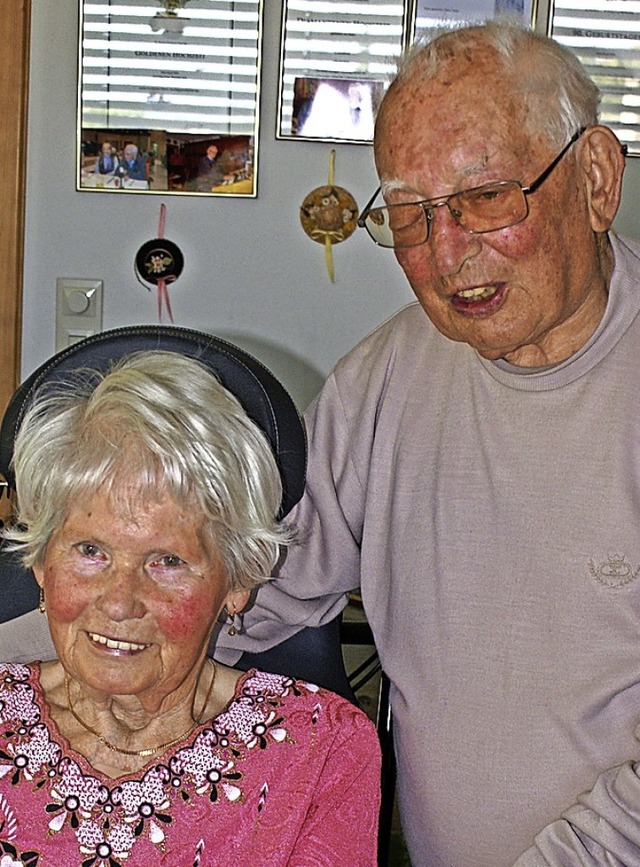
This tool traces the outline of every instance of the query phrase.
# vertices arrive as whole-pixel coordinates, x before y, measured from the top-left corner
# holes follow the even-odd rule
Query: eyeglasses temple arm
[[[543,171],[541,175],[537,178],[527,187],[523,187],[522,191],[525,195],[535,192],[550,175],[570,148],[580,137],[585,131],[587,127],[582,127],[574,134],[550,165]]]
[[[379,186],[360,214],[356,224],[361,228],[365,227],[365,222],[368,215],[371,210],[374,203],[381,191],[381,187]]]

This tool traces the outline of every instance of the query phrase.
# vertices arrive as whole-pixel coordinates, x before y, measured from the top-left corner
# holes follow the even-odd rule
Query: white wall
[[[138,246],[157,235],[160,203],[167,203],[166,236],[180,245],[186,260],[184,272],[171,292],[175,324],[215,333],[239,343],[260,358],[283,380],[300,406],[304,407],[340,355],[412,296],[391,253],[374,247],[362,230],[334,249],[336,282],[331,284],[325,271],[323,248],[303,235],[298,216],[299,205],[310,190],[327,182],[330,144],[275,140],[281,7],[281,0],[265,0],[264,43],[258,189],[258,199],[82,193],[75,191],[76,103],[76,72],[78,0],[33,0],[24,296],[23,375],[27,375],[55,351],[55,281],[58,276],[104,279],[104,328],[158,321],[154,297],[137,282],[132,266]],[[371,148],[364,145],[336,145],[336,183],[349,189],[361,207],[376,187]],[[623,206],[617,223],[618,231],[640,237],[636,206],[640,191],[640,159],[628,160]]]

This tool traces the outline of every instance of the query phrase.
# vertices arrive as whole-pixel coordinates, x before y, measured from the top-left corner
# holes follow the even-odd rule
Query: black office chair
[[[51,387],[81,369],[105,372],[116,359],[133,352],[154,349],[177,352],[197,359],[208,366],[241,403],[249,416],[260,426],[270,441],[283,481],[281,516],[285,516],[301,497],[304,489],[306,465],[306,441],[303,423],[293,401],[280,383],[260,362],[234,345],[205,333],[171,326],[131,326],[94,335],[58,353],[35,371],[18,389],[6,409],[0,430],[0,470],[10,488],[15,484],[11,463],[14,441],[26,409],[41,386]],[[244,654],[236,666],[245,670],[255,667],[312,681],[357,703],[356,692],[380,670],[369,625],[343,623],[340,617],[322,627],[307,627],[275,647],[261,653]],[[24,568],[18,556],[0,545],[0,622],[8,621],[36,608],[38,603],[38,588],[31,571]],[[378,716],[378,728],[383,748],[383,807],[380,823],[380,866],[387,863],[393,803],[394,780],[387,679],[382,675]],[[342,644],[368,644],[373,648],[366,663],[347,676],[342,653]]]

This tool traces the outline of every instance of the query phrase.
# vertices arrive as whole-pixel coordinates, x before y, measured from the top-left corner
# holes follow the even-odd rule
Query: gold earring
[[[39,594],[38,611],[43,615],[46,611],[45,596],[43,587],[41,586],[39,590]]]
[[[235,624],[235,620],[236,612],[235,608],[228,612],[228,616],[231,622],[227,632],[228,636],[233,636],[237,634],[237,630]]]

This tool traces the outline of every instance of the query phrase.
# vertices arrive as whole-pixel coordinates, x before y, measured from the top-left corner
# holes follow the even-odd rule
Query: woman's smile
[[[120,652],[135,653],[142,651],[151,646],[148,644],[144,644],[116,639],[110,638],[101,634],[92,632],[87,632],[88,637],[93,644],[99,645],[107,649]]]

